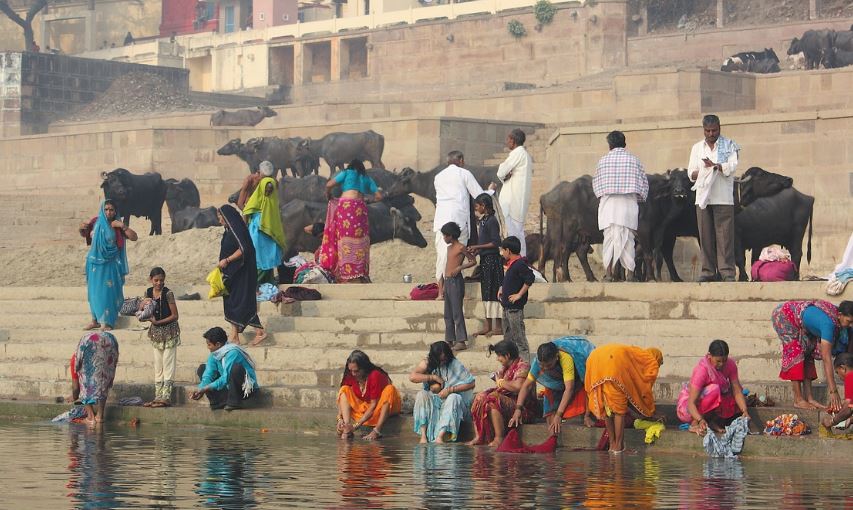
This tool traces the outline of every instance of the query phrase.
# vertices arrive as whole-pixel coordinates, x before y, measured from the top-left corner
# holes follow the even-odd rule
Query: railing
[[[189,52],[229,45],[241,45],[253,41],[267,41],[286,38],[300,38],[312,34],[331,33],[362,28],[371,29],[397,24],[413,24],[424,20],[445,18],[454,19],[460,16],[484,13],[494,14],[502,11],[533,6],[536,0],[476,0],[468,2],[419,7],[402,10],[377,13],[366,15],[298,23],[229,33],[216,33],[212,32],[183,35],[176,38],[178,45]],[[138,48],[131,46],[88,52],[79,56],[94,58],[117,59],[132,59],[136,56],[167,48],[149,46],[154,43],[144,43]],[[572,3],[581,6],[585,5],[587,0],[558,0],[554,3]],[[171,47],[171,42],[164,45]],[[172,50],[165,53],[172,54]]]

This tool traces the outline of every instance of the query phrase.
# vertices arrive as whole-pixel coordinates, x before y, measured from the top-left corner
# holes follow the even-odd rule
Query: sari
[[[420,434],[421,427],[426,426],[428,439],[431,443],[441,434],[447,432],[451,433],[451,440],[455,441],[462,421],[468,421],[472,419],[470,409],[473,399],[473,389],[458,393],[452,393],[443,399],[429,390],[429,385],[424,382],[423,389],[416,394],[413,413],[414,421],[414,432]],[[445,382],[444,387],[474,383],[475,379],[467,369],[459,360],[454,358],[447,364],[436,368],[432,373],[440,376]]]
[[[662,358],[662,353],[656,348],[643,349],[639,347],[614,344],[610,344],[594,348],[587,361],[584,385],[588,393],[589,407],[592,413],[601,420],[613,414],[627,414],[629,404],[643,416],[649,417],[655,414],[655,403],[653,388]]]
[[[278,203],[277,181],[270,177],[265,177],[259,183],[243,208],[243,215],[248,218],[248,230],[255,249],[257,270],[259,274],[258,280],[274,283],[271,279],[273,269],[277,268],[282,262],[285,241]],[[272,184],[273,192],[269,195],[264,194],[267,184]]]
[[[471,407],[471,412],[475,429],[481,440],[488,443],[494,439],[495,433],[490,415],[492,409],[497,410],[502,416],[506,424],[514,413],[518,394],[501,387],[497,387],[488,389],[477,394]],[[530,370],[530,365],[521,358],[517,358],[507,367],[502,367],[496,374],[496,379],[500,380],[511,381],[524,377],[524,374]],[[533,416],[533,399],[527,399],[522,410],[522,420],[529,423]]]
[[[696,405],[698,412],[702,415],[715,411],[718,416],[723,419],[731,418],[738,410],[732,389],[732,380],[738,380],[738,372],[736,363],[733,358],[728,358],[722,370],[717,370],[706,357],[703,357],[693,370],[689,384],[684,384],[677,400],[677,414],[680,420],[685,423],[691,423],[693,419],[689,412],[689,397],[690,387],[696,388],[700,391],[698,401]]]
[[[586,374],[586,366],[588,357],[595,347],[583,336],[567,336],[552,341],[561,353],[567,354],[571,359],[572,365],[571,369],[574,373],[573,395],[561,418],[566,419],[583,414],[586,410],[587,402],[587,396],[584,387],[584,378]],[[543,416],[549,416],[556,412],[565,390],[565,382],[562,375],[563,371],[562,362],[549,371],[541,369],[538,360],[534,357],[529,376],[544,388],[541,393],[543,397]]]
[[[128,272],[128,263],[123,239],[110,224],[104,212],[104,202],[102,202],[98,216],[91,233],[91,244],[86,261],[86,272],[88,300],[92,318],[102,325],[113,327],[115,323],[124,300],[123,293],[123,287],[125,276]]]
[[[817,378],[814,361],[822,359],[820,351],[820,339],[815,337],[808,332],[802,320],[803,312],[810,306],[814,306],[827,315],[834,324],[837,336],[840,329],[837,308],[832,304],[823,300],[803,300],[801,301],[788,301],[777,306],[772,313],[772,321],[774,329],[782,343],[782,358],[780,378],[784,380],[802,381],[806,379],[813,380]]]
[[[226,229],[221,241],[219,260],[226,258],[239,249],[242,251],[242,257],[229,263],[222,271],[223,282],[227,291],[223,298],[224,315],[227,321],[237,327],[238,332],[242,332],[248,325],[258,328],[263,328],[257,315],[257,274],[254,249],[249,232],[239,211],[229,204],[218,208],[225,222]]]
[[[362,277],[369,277],[370,232],[368,217],[368,210],[364,200],[342,198],[329,200],[323,238],[318,261],[321,267],[334,275],[336,280],[350,280]]]
[[[344,377],[337,396],[344,395],[350,405],[352,421],[358,421],[363,417],[373,400],[378,400],[377,405],[372,415],[363,425],[376,426],[379,420],[381,407],[388,403],[389,409],[388,417],[400,414],[402,406],[400,394],[391,382],[389,377],[381,370],[373,370],[369,375],[363,391],[359,386],[358,381],[350,374]]]
[[[80,401],[85,405],[94,405],[106,399],[113,384],[119,353],[119,347],[116,338],[109,332],[85,333],[79,342],[75,356],[75,370],[80,389]]]

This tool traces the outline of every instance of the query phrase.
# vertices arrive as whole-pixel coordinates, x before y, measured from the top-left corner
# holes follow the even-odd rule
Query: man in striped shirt
[[[638,225],[639,201],[645,201],[648,194],[648,181],[642,164],[637,157],[625,150],[626,142],[624,134],[619,131],[613,131],[606,136],[610,151],[599,160],[593,182],[593,191],[599,199],[598,224],[604,235],[602,259],[607,272],[604,281],[613,281],[613,268],[617,262],[621,262],[623,268],[627,271],[626,280],[632,279],[635,266],[635,242],[634,238]]]

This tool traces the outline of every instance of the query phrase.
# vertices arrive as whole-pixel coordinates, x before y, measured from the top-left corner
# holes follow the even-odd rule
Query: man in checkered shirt
[[[621,262],[623,268],[627,271],[626,280],[632,279],[635,266],[635,242],[634,238],[638,225],[639,201],[645,201],[648,194],[648,181],[642,164],[637,157],[626,151],[625,135],[619,131],[613,131],[606,136],[610,151],[599,160],[593,183],[594,194],[599,198],[598,224],[604,235],[603,250],[603,263],[606,268],[606,275],[603,281],[613,281],[613,268],[617,262]]]

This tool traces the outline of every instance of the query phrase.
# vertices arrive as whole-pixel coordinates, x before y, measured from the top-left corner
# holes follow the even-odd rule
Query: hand
[[[217,264],[220,269],[224,269],[228,266],[229,262],[228,262],[227,258],[220,260]]]
[[[111,227],[116,228],[124,229],[125,227],[124,223],[120,220],[116,219],[111,222]]]
[[[522,424],[521,411],[520,409],[516,409],[508,422],[508,427],[511,428],[519,426]]]
[[[516,303],[521,297],[521,293],[517,293],[509,296],[508,299],[510,303]]]
[[[715,166],[715,163],[714,163],[707,157],[702,160],[706,168],[707,167],[711,167]]]
[[[841,400],[838,393],[837,389],[834,391],[830,392],[828,405],[826,410],[831,413],[835,413],[841,410]]]
[[[512,172],[510,172],[504,177],[503,182],[504,182],[508,181],[511,177],[512,176]]]
[[[451,393],[451,388],[447,387],[443,388],[438,394],[439,398],[446,399],[452,392]]]
[[[498,301],[499,300],[501,300],[502,296],[502,288],[499,288],[497,294]]]
[[[553,435],[559,435],[561,430],[561,419],[558,417],[563,413],[558,413],[554,418],[553,423],[548,427],[549,432]]]
[[[192,392],[191,397],[192,400],[199,400],[204,394],[206,390],[196,390]]]
[[[430,382],[439,384],[443,386],[445,382],[441,376],[433,374],[431,377]]]
[[[497,188],[497,184],[491,181],[488,187],[488,190],[493,191],[495,191]]]
[[[743,411],[741,416],[747,419],[748,422],[749,420],[750,422],[751,418],[749,414],[748,411]]]

